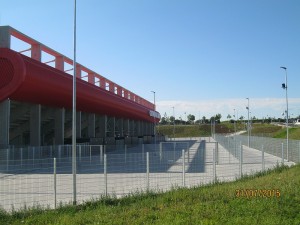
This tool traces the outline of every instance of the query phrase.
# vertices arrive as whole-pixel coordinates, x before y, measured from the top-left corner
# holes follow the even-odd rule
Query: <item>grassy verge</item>
[[[188,137],[211,136],[211,124],[203,124],[199,125],[175,125],[175,137]],[[286,131],[285,127],[281,127],[276,125],[268,124],[254,124],[251,131],[251,135],[256,136],[260,136],[286,139]],[[216,133],[233,133],[235,129],[234,124],[226,122],[222,122],[221,124],[216,124],[215,129]],[[173,132],[174,128],[173,125],[162,125],[158,126],[157,125],[158,133],[166,135],[173,138]],[[289,128],[289,139],[300,140],[300,127]],[[240,123],[236,124],[236,130],[239,131],[245,130],[245,125]],[[247,135],[246,133],[243,135]]]
[[[188,137],[211,136],[211,125],[209,124],[202,124],[198,125],[176,125],[175,128],[175,137]],[[220,124],[216,124],[215,129],[216,133],[233,133],[235,129],[234,130],[234,125],[231,123],[222,123]],[[161,134],[168,135],[166,136],[173,137],[174,126],[172,125],[161,125],[157,126],[157,131]],[[244,125],[240,124],[237,124],[237,128],[236,126],[237,131],[242,130],[244,129]]]
[[[291,168],[279,167],[272,171],[265,172],[251,177],[246,177],[236,182],[224,183],[219,183],[203,187],[175,190],[162,194],[149,193],[118,199],[107,199],[74,207],[73,206],[65,207],[55,210],[46,210],[42,211],[36,210],[16,213],[9,215],[4,212],[0,213],[0,224],[245,224],[300,224],[300,175],[300,165]],[[269,196],[263,194],[264,190],[270,190],[272,194]],[[262,190],[260,195],[252,193],[256,190]]]

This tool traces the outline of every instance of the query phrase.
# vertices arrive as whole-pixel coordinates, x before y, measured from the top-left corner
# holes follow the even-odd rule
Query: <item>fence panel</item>
[[[216,135],[216,141],[211,138],[183,139],[155,144],[124,145],[113,146],[91,145],[77,145],[77,154],[76,197],[78,203],[99,198],[107,194],[119,197],[132,193],[150,190],[155,191],[165,191],[177,187],[190,187],[202,185],[217,181],[229,181],[234,180],[246,174],[251,174],[257,171],[274,167],[277,163],[282,163],[282,140],[276,140],[252,137],[251,148],[247,147],[247,137],[239,136],[234,137],[228,136]],[[52,208],[61,204],[67,204],[73,202],[72,151],[71,146],[66,145],[62,146],[33,147],[0,149],[0,206],[6,210],[19,209],[39,205]],[[300,143],[291,141],[289,157],[294,161],[299,160]],[[284,153],[284,163],[289,165],[293,163],[287,161]]]

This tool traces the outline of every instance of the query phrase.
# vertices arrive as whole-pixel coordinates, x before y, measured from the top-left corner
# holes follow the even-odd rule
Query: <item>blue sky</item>
[[[300,114],[300,100],[298,88],[300,81],[300,1],[296,0],[179,0],[77,0],[77,58],[78,62],[150,101],[154,101],[152,90],[156,91],[157,109],[161,114],[173,115],[172,106],[175,106],[175,116],[184,118],[186,114],[195,114],[196,118],[204,116],[208,117],[221,112],[223,120],[236,109],[240,115],[246,116],[247,97],[250,98],[251,115],[258,117],[273,116],[280,117],[285,108],[285,92],[280,85],[285,82],[285,73],[279,66],[286,66],[288,70],[288,91],[290,104],[289,111],[295,116]],[[0,0],[0,25],[9,25],[67,56],[73,58],[73,0],[26,0]]]

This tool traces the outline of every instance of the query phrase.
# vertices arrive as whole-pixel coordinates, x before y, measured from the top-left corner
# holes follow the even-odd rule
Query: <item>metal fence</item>
[[[250,174],[263,169],[271,168],[280,163],[291,164],[279,157],[257,150],[249,149],[241,144],[236,150],[227,149],[210,138],[185,139],[175,140],[171,142],[162,142],[156,145],[152,144],[133,146],[109,146],[93,145],[77,146],[76,198],[78,203],[111,195],[118,197],[141,191],[165,191],[175,187],[191,187],[210,183],[217,180],[224,181],[234,180],[245,174]],[[40,206],[54,208],[61,204],[67,204],[73,201],[72,163],[71,146],[51,146],[38,148],[0,149],[0,206],[8,211],[13,210],[18,210],[25,207]]]
[[[300,140],[290,140],[289,138],[288,144],[289,148],[287,150],[287,140],[285,139],[272,138],[255,136],[249,136],[249,140],[247,135],[227,135],[215,134],[214,137],[217,142],[218,142],[234,155],[238,155],[238,146],[242,145],[268,153],[283,158],[288,161],[291,161],[296,163],[300,163]],[[248,146],[248,140],[250,145]]]

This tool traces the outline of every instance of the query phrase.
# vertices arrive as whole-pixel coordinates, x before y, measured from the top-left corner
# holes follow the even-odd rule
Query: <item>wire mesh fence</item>
[[[300,140],[293,140],[289,139],[287,143],[287,139],[272,138],[255,136],[251,136],[249,137],[245,135],[227,135],[215,134],[214,136],[215,140],[225,147],[227,149],[232,152],[235,156],[237,153],[238,146],[242,145],[247,146],[253,149],[255,149],[266,152],[278,157],[284,158],[285,160],[294,162],[299,164],[300,160]],[[286,147],[288,142],[288,148]]]
[[[243,175],[273,167],[278,163],[292,164],[276,154],[271,154],[266,151],[252,149],[240,144],[230,148],[215,141],[211,138],[198,138],[196,139],[184,139],[167,142],[162,142],[156,145],[152,144],[133,146],[113,146],[89,145],[77,146],[76,198],[78,203],[109,195],[120,197],[136,192],[153,191],[166,191],[176,187],[192,187],[210,183],[217,180],[224,181],[235,180]],[[6,210],[18,210],[25,207],[40,206],[54,208],[61,204],[67,204],[73,202],[73,180],[71,146],[49,146],[38,148],[13,148],[0,150],[0,206]],[[221,143],[226,142],[226,137],[221,137],[215,139],[225,138]]]

